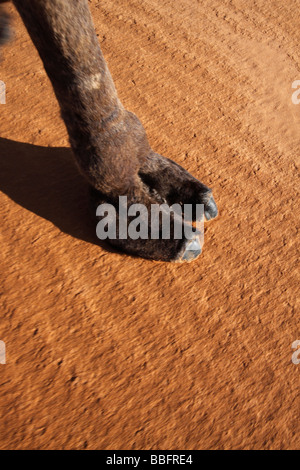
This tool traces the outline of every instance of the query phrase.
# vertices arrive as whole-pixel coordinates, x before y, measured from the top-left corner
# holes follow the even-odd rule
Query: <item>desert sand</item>
[[[94,225],[87,210],[87,185],[73,163],[67,135],[49,80],[26,31],[12,4],[8,8],[14,19],[15,40],[4,48],[0,71],[0,79],[6,83],[6,105],[0,105],[1,277],[1,306],[0,339],[6,343],[6,364],[0,365],[1,449],[300,449],[300,410],[299,387],[300,364],[292,363],[293,342],[300,339],[299,300],[299,147],[300,105],[292,103],[292,83],[300,78],[300,3],[290,0],[165,0],[113,0],[91,0],[90,4],[97,34],[123,104],[138,115],[146,129],[153,149],[177,162],[212,188],[219,207],[219,218],[206,224],[203,254],[194,263],[181,265],[153,262],[108,251],[97,243]]]

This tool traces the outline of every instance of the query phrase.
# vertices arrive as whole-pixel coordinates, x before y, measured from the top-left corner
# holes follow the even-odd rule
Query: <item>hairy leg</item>
[[[10,17],[0,5],[0,46],[1,46],[6,43],[11,39],[12,35],[12,33],[10,25]],[[0,4],[5,3],[9,0],[0,0]]]
[[[79,169],[89,182],[92,188],[92,200],[94,205],[105,202],[109,202],[117,207],[118,196],[127,196],[128,204],[141,203],[150,208],[151,204],[165,201],[169,204],[178,203],[203,203],[205,207],[205,217],[209,219],[217,216],[217,209],[209,188],[193,177],[179,165],[153,152],[150,148],[144,128],[136,116],[124,108],[119,100],[114,84],[100,48],[86,0],[12,0],[16,7],[39,53],[52,84],[61,109],[61,113],[69,134],[71,146]],[[190,260],[201,252],[198,238],[196,234],[193,240],[137,240],[113,241],[114,245],[130,253],[158,260]],[[187,255],[186,250],[191,247],[192,242],[195,249]]]

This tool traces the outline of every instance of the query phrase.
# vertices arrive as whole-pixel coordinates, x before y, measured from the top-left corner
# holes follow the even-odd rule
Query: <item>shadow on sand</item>
[[[95,231],[96,224],[89,211],[89,195],[88,184],[79,173],[75,165],[71,150],[67,148],[54,148],[37,146],[30,144],[17,142],[0,138],[0,190],[10,197],[13,201],[41,217],[50,221],[62,231],[76,238],[81,239],[89,243],[96,244],[108,251],[115,252],[107,244],[98,240]]]

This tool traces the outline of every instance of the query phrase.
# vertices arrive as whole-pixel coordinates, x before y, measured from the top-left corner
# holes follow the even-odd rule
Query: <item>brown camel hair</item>
[[[150,148],[144,128],[136,116],[124,108],[119,99],[110,73],[104,58],[96,35],[87,0],[12,0],[15,5],[42,60],[60,106],[62,117],[66,125],[72,149],[79,169],[91,186],[91,203],[94,210],[101,203],[109,203],[117,207],[119,196],[127,196],[128,204],[141,203],[150,208],[151,204],[204,204],[204,212],[207,220],[214,218],[217,214],[217,208],[210,189],[174,162],[156,153]],[[114,246],[128,253],[152,259],[168,261],[188,261],[195,258],[201,252],[201,248],[189,251],[189,239],[172,239],[122,240],[118,238],[110,241]],[[0,24],[0,41],[8,37],[7,16],[3,15]],[[173,215],[170,224],[174,224]]]

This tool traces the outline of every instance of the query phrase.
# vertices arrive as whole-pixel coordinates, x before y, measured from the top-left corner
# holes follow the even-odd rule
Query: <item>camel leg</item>
[[[0,5],[0,47],[11,39],[12,35],[10,25],[10,17]],[[0,4],[5,3],[9,0],[0,0]]]
[[[172,203],[204,203],[206,219],[213,218],[216,214],[216,207],[211,194],[211,190],[175,163],[153,152],[150,148],[144,128],[137,117],[124,109],[119,99],[111,76],[101,51],[90,14],[87,0],[12,0],[16,7],[38,51],[53,87],[61,109],[61,114],[67,128],[71,145],[78,167],[91,185],[93,203],[108,202],[116,206],[119,196],[127,196],[128,204],[141,203],[147,206],[164,201]],[[190,243],[187,239],[173,240],[131,240],[113,241],[114,245],[130,253],[149,258],[169,261],[186,259],[185,252]],[[195,249],[195,258],[199,253],[200,249]],[[164,178],[163,171],[169,176]],[[197,239],[193,243],[197,248]],[[189,260],[194,256],[189,253]]]

